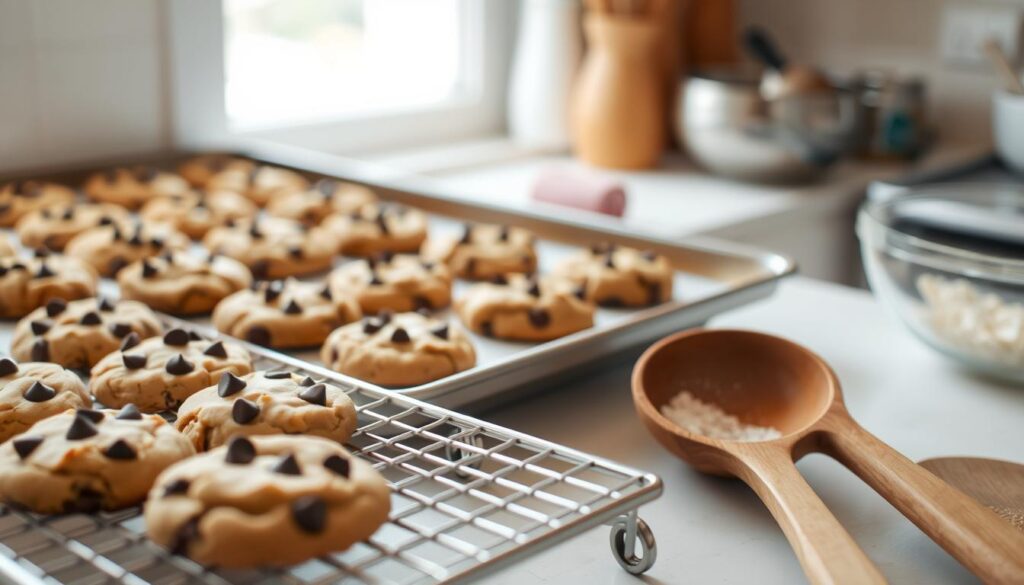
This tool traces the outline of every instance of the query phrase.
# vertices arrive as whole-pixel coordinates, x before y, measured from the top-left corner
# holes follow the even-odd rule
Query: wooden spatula
[[[969,457],[945,457],[925,460],[918,463],[934,474],[991,509],[1020,530],[1024,532],[1024,465],[1007,461]]]

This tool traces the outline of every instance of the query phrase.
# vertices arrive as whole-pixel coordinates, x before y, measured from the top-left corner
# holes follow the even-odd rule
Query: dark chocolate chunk
[[[273,467],[272,470],[277,473],[288,475],[294,475],[296,476],[303,475],[297,461],[293,454],[288,454],[280,459]]]
[[[164,344],[171,346],[186,346],[190,341],[188,332],[180,328],[170,329],[164,336],[163,339]]]
[[[254,278],[262,280],[266,278],[269,272],[269,261],[265,260],[260,260],[253,263],[251,267],[251,271],[254,277]]]
[[[14,448],[20,459],[25,459],[43,443],[44,437],[36,435],[23,435],[11,441]]]
[[[144,259],[142,261],[142,278],[150,278],[158,274],[158,270],[154,265],[150,264],[148,260]]]
[[[196,332],[192,330],[188,330],[188,336],[190,341],[203,341],[203,337],[202,337]]]
[[[27,267],[24,264],[19,262],[16,262],[10,265],[9,270],[12,271],[17,271],[15,270],[27,271]]]
[[[259,416],[260,410],[259,406],[254,402],[243,398],[239,398],[233,403],[232,410],[232,420],[237,423],[242,425],[249,424]]]
[[[449,325],[446,323],[442,323],[430,329],[431,334],[441,339],[447,340],[449,337]]]
[[[137,247],[143,245],[142,230],[141,225],[137,225],[131,237],[127,242],[130,246]]]
[[[133,460],[137,458],[137,454],[134,448],[122,439],[118,439],[113,443],[104,451],[104,455],[109,459],[122,460]]]
[[[19,371],[18,364],[12,358],[4,358],[0,359],[0,377],[14,374]]]
[[[384,284],[377,272],[374,269],[371,273],[371,277],[368,285],[377,286]]]
[[[547,310],[539,308],[533,308],[528,311],[528,319],[533,326],[537,328],[543,328],[549,325],[551,320],[549,312]]]
[[[194,365],[183,357],[182,354],[177,354],[166,363],[165,370],[170,374],[178,376],[190,373],[194,370]]]
[[[99,218],[96,225],[101,226],[112,225],[114,220],[111,216],[104,215]]]
[[[490,280],[491,284],[502,285],[507,285],[508,281],[506,276],[501,274],[497,274],[492,276]]]
[[[0,266],[0,277],[5,276],[8,272],[8,268],[5,266]]]
[[[135,332],[131,332],[126,336],[124,337],[120,346],[120,350],[123,352],[140,344],[140,339],[139,335]]]
[[[380,231],[382,235],[386,235],[390,234],[386,216],[384,210],[381,210],[378,214],[376,218],[376,222]]]
[[[258,223],[255,221],[253,221],[248,231],[249,235],[254,239],[261,239],[263,236],[263,234],[259,227]]]
[[[42,338],[35,340],[31,348],[31,357],[32,361],[49,361],[49,347],[46,339]]]
[[[55,389],[37,380],[33,382],[27,390],[23,393],[23,397],[27,400],[38,403],[47,401],[55,397],[57,393]]]
[[[183,479],[177,479],[167,484],[164,488],[163,495],[165,497],[175,495],[182,495],[186,494],[190,486],[190,481]]]
[[[465,224],[463,233],[459,243],[464,244],[468,244],[472,242],[473,234],[473,228],[472,224]]]
[[[510,231],[508,225],[502,225],[499,229],[499,241],[503,242],[507,242],[509,239],[509,235]]]
[[[299,246],[293,246],[288,248],[288,252],[289,256],[294,259],[299,259],[303,258],[304,254],[303,249]]]
[[[118,256],[113,258],[108,265],[109,272],[114,275],[115,275],[129,263],[122,257]]]
[[[319,533],[323,531],[326,525],[327,509],[326,503],[320,497],[309,495],[298,497],[292,504],[291,507],[292,516],[295,522],[302,531],[309,533]]]
[[[75,211],[73,207],[67,207],[62,214],[61,219],[65,221],[70,221],[74,216]]]
[[[216,341],[204,350],[202,354],[209,356],[224,359],[228,357],[226,349],[222,341]]]
[[[264,377],[268,379],[286,379],[291,377],[291,373],[283,370],[277,370],[264,373]]]
[[[121,420],[142,420],[142,415],[137,406],[131,403],[124,405],[115,418]]]
[[[484,336],[493,337],[493,324],[489,321],[485,321],[480,324],[480,328],[481,332]]]
[[[327,300],[332,300],[332,294],[329,285],[325,285],[320,292],[321,297]]]
[[[615,268],[614,256],[610,251],[605,257],[604,262],[604,266],[608,268]]]
[[[92,422],[98,424],[103,421],[105,417],[103,412],[97,410],[86,408],[78,408],[75,415],[84,417],[88,419]]]
[[[246,334],[247,341],[258,345],[269,346],[271,342],[271,335],[269,330],[261,326],[252,326]]]
[[[87,417],[79,413],[74,416],[73,421],[65,435],[67,440],[80,440],[95,436],[99,432],[94,422]]]
[[[534,297],[538,297],[542,294],[539,285],[539,283],[535,280],[531,280],[529,286],[527,290],[528,294]]]
[[[132,332],[131,326],[125,323],[114,323],[108,328],[114,336],[118,338],[123,338]]]
[[[413,308],[418,312],[425,312],[429,315],[429,312],[433,307],[432,303],[429,298],[421,295],[414,295],[412,298]]]
[[[225,462],[232,464],[238,464],[243,465],[251,463],[256,455],[255,445],[248,439],[242,436],[235,436],[229,440]]]
[[[268,283],[264,291],[265,303],[271,303],[277,299],[282,293],[284,289],[284,282],[279,280]]]
[[[350,461],[342,456],[336,455],[331,455],[324,460],[323,465],[325,468],[342,477],[348,478],[350,473]]]
[[[363,318],[363,324],[362,328],[364,333],[368,335],[371,335],[377,332],[382,328],[382,324],[380,323],[379,319],[371,317]]]
[[[301,314],[302,310],[301,306],[292,298],[286,306],[284,310],[284,314]]]
[[[45,306],[46,312],[48,316],[53,317],[62,313],[67,307],[67,303],[63,299],[55,298],[48,301]]]
[[[598,303],[602,306],[612,308],[619,308],[625,306],[625,304],[621,298],[614,296],[610,296],[612,297],[607,297]]]
[[[411,341],[411,339],[408,333],[403,327],[398,327],[394,329],[391,337],[391,341],[395,343],[407,343]]]
[[[221,376],[217,386],[217,391],[219,396],[224,397],[230,396],[240,391],[246,387],[247,383],[229,371]]]
[[[318,383],[301,391],[298,395],[299,398],[311,404],[322,406],[326,406],[326,384]]]
[[[124,353],[122,356],[122,360],[125,367],[130,370],[135,370],[145,368],[147,361],[147,355],[131,354]]]
[[[37,335],[42,335],[49,331],[52,326],[52,322],[45,320],[38,320],[30,322],[30,328],[33,334]]]
[[[105,297],[101,297],[98,302],[97,307],[99,311],[104,312],[110,312],[115,309],[115,305],[109,299]]]
[[[307,376],[301,380],[298,384],[304,387],[309,387],[315,385],[316,381],[310,376]]]
[[[98,312],[93,311],[89,311],[83,315],[80,319],[80,324],[85,325],[98,325],[102,324],[102,319]]]

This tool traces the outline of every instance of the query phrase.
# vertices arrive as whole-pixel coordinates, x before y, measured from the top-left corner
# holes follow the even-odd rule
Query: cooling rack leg
[[[642,574],[652,567],[656,560],[657,546],[653,533],[645,522],[638,517],[637,511],[633,510],[626,514],[619,517],[612,523],[609,542],[616,560],[624,570],[635,575]],[[640,548],[638,556],[637,543]]]

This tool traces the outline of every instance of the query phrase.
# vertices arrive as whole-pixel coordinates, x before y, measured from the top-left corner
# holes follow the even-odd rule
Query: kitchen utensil
[[[917,463],[951,485],[952,485],[991,509],[1002,518],[1012,524],[1019,530],[1024,531],[1024,465],[1008,461],[973,457],[944,457],[924,460]]]
[[[827,363],[801,345],[766,334],[734,330],[690,330],[670,336],[651,346],[638,361],[632,376],[633,397],[639,418],[664,447],[705,473],[738,476],[755,490],[781,525],[801,561],[809,578],[816,583],[885,582],[880,574],[797,472],[793,462],[809,452],[822,451],[843,463],[981,579],[991,583],[1019,582],[1024,572],[1024,537],[986,508],[901,455],[859,426],[845,409],[839,381]],[[777,428],[783,435],[779,439],[755,442],[728,441],[692,434],[661,414],[660,409],[683,389],[748,423]]]
[[[992,123],[996,151],[1001,160],[1016,173],[1024,176],[1024,94],[1014,93],[998,90],[993,94]]]
[[[761,82],[760,89],[763,97],[768,101],[809,94],[833,92],[833,87],[830,81],[815,69],[804,65],[790,63],[781,53],[766,31],[756,27],[749,27],[744,34],[743,41],[749,52],[767,67]]]
[[[866,201],[858,213],[857,228],[865,271],[874,294],[918,337],[937,350],[972,369],[1016,383],[1024,383],[1024,247],[1019,240],[1024,218],[1024,187],[998,183],[967,183],[909,189],[891,199]]]
[[[883,70],[869,70],[856,75],[850,84],[857,94],[862,110],[863,122],[858,151],[859,156],[877,159],[896,159],[909,158],[919,155],[926,146],[929,138],[926,107],[926,86],[922,79],[915,77],[903,77]]]
[[[1002,81],[1006,91],[1015,94],[1024,95],[1024,85],[1019,74],[1014,70],[1000,44],[995,39],[990,39],[983,44],[985,51]]]

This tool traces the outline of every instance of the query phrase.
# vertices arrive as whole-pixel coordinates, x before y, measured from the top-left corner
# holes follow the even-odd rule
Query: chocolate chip
[[[376,271],[371,271],[371,277],[368,285],[374,286],[378,286],[384,284]]]
[[[379,212],[375,220],[382,235],[386,235],[390,234],[385,213],[383,210]]]
[[[320,497],[309,495],[298,497],[291,506],[292,517],[301,530],[308,533],[319,533],[323,531],[326,524],[327,507],[325,502]]]
[[[226,349],[222,341],[216,341],[204,350],[202,354],[209,356],[224,359],[228,357]]]
[[[433,307],[433,305],[429,298],[421,295],[414,295],[412,298],[413,307],[417,312],[425,310],[428,314]]]
[[[148,359],[146,355],[130,354],[126,353],[122,355],[122,360],[125,367],[130,370],[134,370],[141,369],[145,367]]]
[[[104,420],[105,416],[102,411],[86,408],[78,408],[75,415],[84,417],[88,419],[93,423],[98,424]]]
[[[266,278],[269,272],[269,261],[265,260],[260,260],[253,263],[251,267],[251,271],[254,277],[258,279],[262,280]]]
[[[154,266],[147,261],[149,260],[142,259],[142,278],[150,278],[158,274],[158,269]]]
[[[225,460],[227,463],[244,465],[252,462],[256,455],[255,445],[248,439],[242,436],[235,436],[229,440]]]
[[[5,266],[0,266],[0,277],[4,276],[7,274],[8,270],[9,269]]]
[[[269,330],[261,326],[252,326],[246,334],[247,341],[258,345],[269,346],[271,342],[271,335]]]
[[[114,304],[108,299],[104,297],[99,299],[97,307],[101,312],[112,312],[115,308]]]
[[[277,370],[264,373],[264,377],[268,379],[286,379],[291,377],[291,373],[283,370]]]
[[[232,407],[232,418],[234,422],[244,425],[250,423],[257,418],[260,412],[259,406],[254,402],[243,398],[239,398],[234,403]]]
[[[44,437],[36,435],[31,435],[27,436],[23,435],[12,441],[12,445],[21,460],[25,459],[43,443]]]
[[[280,459],[272,468],[272,471],[286,475],[292,475],[296,476],[303,475],[297,461],[293,454],[288,454]]]
[[[401,327],[396,327],[391,336],[391,341],[395,343],[407,343],[411,341],[411,339],[408,333],[405,329]]]
[[[14,374],[19,371],[18,365],[13,359],[9,358],[2,358],[0,361],[0,377]]]
[[[535,280],[531,280],[529,286],[527,290],[528,294],[534,297],[538,297],[542,294],[539,285],[539,283]]]
[[[247,383],[229,371],[221,376],[217,386],[217,391],[219,396],[224,397],[230,396],[240,391],[246,387]]]
[[[253,221],[248,231],[249,235],[254,239],[260,239],[264,236],[261,230],[260,230],[257,222]]]
[[[389,309],[384,309],[379,312],[377,316],[382,325],[385,325],[391,322],[394,313]]]
[[[581,300],[585,300],[587,291],[585,284],[581,284],[575,289],[574,294],[577,298]]]
[[[177,479],[167,484],[164,488],[163,495],[165,497],[175,495],[182,495],[186,494],[190,486],[190,481],[183,479]]]
[[[284,310],[284,314],[301,314],[302,310],[301,306],[292,298],[286,306]]]
[[[203,337],[202,337],[196,332],[192,330],[188,330],[188,336],[190,341],[203,341]]]
[[[142,415],[138,408],[135,404],[129,403],[124,406],[114,418],[121,420],[142,420]]]
[[[302,379],[299,383],[300,386],[307,387],[314,386],[317,382],[310,376],[306,376],[306,377]]]
[[[123,339],[119,349],[123,352],[140,344],[140,338],[138,334],[134,332],[131,332]]]
[[[613,254],[609,252],[605,257],[604,262],[604,266],[611,269],[615,268],[614,258]]]
[[[325,285],[320,292],[321,297],[327,300],[332,300],[332,294],[329,285]]]
[[[382,324],[380,323],[379,319],[371,317],[363,318],[363,325],[362,329],[365,334],[371,335],[377,332],[382,328]]]
[[[509,235],[510,231],[508,225],[501,225],[499,231],[499,241],[503,242],[507,242],[509,239]]]
[[[143,245],[142,230],[141,226],[136,226],[132,236],[127,242],[131,246],[138,247]]]
[[[614,296],[609,297],[605,297],[602,301],[598,303],[602,306],[612,308],[619,308],[625,305],[623,301],[620,297]]]
[[[30,322],[30,328],[33,334],[38,336],[44,334],[50,330],[52,326],[52,322],[45,320],[38,320]]]
[[[173,265],[174,261],[173,252],[169,250],[167,250],[160,255],[160,258],[164,260],[168,265]]]
[[[69,207],[64,210],[61,219],[65,221],[69,221],[73,219],[75,211],[73,207]]]
[[[133,460],[137,458],[136,450],[123,439],[118,439],[104,451],[104,454],[107,458],[117,460]]]
[[[10,265],[9,269],[10,271],[14,271],[18,270],[25,271],[27,270],[27,267],[23,264],[19,262],[16,262]]]
[[[113,258],[108,265],[109,272],[114,275],[115,275],[121,270],[128,264],[126,260],[119,256]]]
[[[533,326],[537,328],[543,328],[549,325],[551,320],[550,315],[547,310],[538,308],[533,308],[528,311],[528,319]]]
[[[459,242],[461,244],[468,244],[472,242],[473,234],[473,226],[470,224],[465,224],[463,234]]]
[[[102,323],[102,319],[98,312],[93,311],[89,311],[82,316],[79,322],[83,325],[99,325]]]
[[[431,271],[435,267],[435,263],[434,262],[426,261],[422,261],[421,264],[422,268],[427,271]]]
[[[493,337],[493,324],[489,321],[485,321],[480,324],[480,328],[481,332],[484,336]]]
[[[194,369],[194,365],[183,357],[182,354],[177,354],[166,363],[165,369],[168,373],[176,376],[185,375],[193,371]]]
[[[114,220],[111,216],[104,215],[99,218],[97,222],[97,226],[103,226],[112,225]]]
[[[299,259],[303,258],[304,254],[303,249],[298,246],[293,246],[288,249],[288,253],[291,258],[295,259]]]
[[[348,478],[350,473],[350,460],[335,454],[329,456],[324,460],[323,465],[325,468],[342,477]]]
[[[33,343],[31,350],[31,357],[32,361],[49,361],[50,356],[48,343],[46,339],[40,338]]]
[[[94,514],[99,512],[102,508],[104,496],[99,492],[87,487],[79,488],[74,500],[65,502],[63,506],[65,513],[77,513]]]
[[[507,277],[501,274],[497,274],[492,276],[490,280],[491,283],[497,285],[507,285],[508,283]]]
[[[123,235],[119,226],[112,224],[111,234],[112,236],[112,241],[119,241],[123,239]]]
[[[188,332],[178,327],[167,332],[163,338],[164,345],[175,346],[186,346],[190,341]]]
[[[272,303],[281,295],[284,289],[284,283],[281,281],[273,281],[268,283],[264,291],[264,298],[266,303]]]
[[[95,436],[99,432],[94,422],[87,417],[79,413],[74,416],[73,421],[67,431],[65,436],[67,440],[80,440]]]
[[[32,383],[22,396],[28,401],[38,403],[48,401],[55,397],[57,393],[55,389],[37,380]]]
[[[322,406],[326,406],[326,384],[318,383],[305,389],[298,394],[298,397],[311,404]]]
[[[434,327],[430,329],[431,334],[441,339],[447,340],[449,337],[449,326],[447,323],[443,323]]]
[[[132,332],[130,325],[123,323],[114,323],[108,328],[114,336],[118,338],[122,338]]]
[[[45,306],[46,313],[50,317],[56,316],[62,313],[67,307],[67,303],[63,299],[55,298],[48,301]]]

